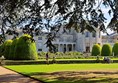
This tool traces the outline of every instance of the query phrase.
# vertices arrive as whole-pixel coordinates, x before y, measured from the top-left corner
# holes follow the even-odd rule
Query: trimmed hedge
[[[101,48],[99,44],[95,44],[92,48],[92,54],[90,55],[95,56],[102,54],[101,53]]]
[[[10,49],[13,41],[12,40],[9,40],[5,41],[3,45],[3,50],[4,48],[3,54],[6,59],[9,59],[10,57]]]
[[[0,45],[0,58],[3,54],[4,48],[3,49],[3,45],[4,44]]]
[[[111,56],[112,54],[112,49],[110,44],[104,44],[102,48],[101,55],[104,56]]]
[[[52,53],[48,52],[49,56],[49,58],[51,58],[55,57],[57,59],[75,59],[84,58],[83,54],[79,52],[74,52],[76,51],[72,52],[73,51],[69,52],[64,52],[66,53],[60,52]],[[45,56],[47,52],[40,52],[39,54],[38,52],[39,58],[40,59],[45,59],[46,56]]]
[[[15,49],[17,42],[19,38],[17,38],[13,40],[10,50],[10,55],[9,59],[14,60],[17,56],[15,58],[15,52],[16,50]]]
[[[38,59],[38,57],[35,43],[33,40],[33,39],[30,35],[24,34],[25,35],[21,36],[17,42],[15,49],[15,53],[14,57],[15,55],[15,60],[34,60]]]
[[[114,55],[114,56],[118,56],[118,42],[114,44],[112,51]]]
[[[103,60],[99,60],[99,62],[96,60],[56,60],[56,64],[70,64],[81,63],[79,64],[86,63],[104,63],[104,61]],[[36,64],[34,65],[38,64],[36,65],[43,64],[47,64],[45,60],[41,61],[29,61],[31,60],[23,61],[12,61],[8,60],[10,61],[5,61],[5,65],[29,65]],[[118,63],[118,60],[112,60],[113,63]],[[49,60],[49,64],[54,64],[52,63],[54,62]]]

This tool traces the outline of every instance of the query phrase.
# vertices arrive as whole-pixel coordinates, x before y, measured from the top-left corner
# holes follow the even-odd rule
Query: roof
[[[118,35],[118,33],[117,32],[113,32],[113,33],[106,35],[102,35],[105,36],[113,36]]]

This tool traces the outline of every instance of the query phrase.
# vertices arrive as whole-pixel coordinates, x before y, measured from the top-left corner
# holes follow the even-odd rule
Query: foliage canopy
[[[65,24],[65,28],[71,29],[69,28],[74,27],[75,29],[76,30],[82,32],[86,29],[90,31],[94,31],[96,27],[100,29],[101,31],[106,32],[105,26],[104,23],[105,23],[107,19],[104,15],[104,11],[103,13],[104,8],[100,7],[103,5],[110,10],[107,11],[112,18],[108,26],[108,28],[110,28],[113,30],[118,31],[118,1],[116,0],[0,0],[0,25],[1,25],[0,27],[2,35],[0,37],[0,42],[4,42],[5,40],[5,34],[14,34],[15,37],[18,36],[17,30],[15,28],[19,26],[20,26],[21,29],[22,27],[23,33],[31,34],[29,35],[33,36],[33,32],[34,30],[37,35],[42,33],[42,31],[45,27],[47,30],[48,31],[55,31],[55,33],[50,32],[48,36],[49,40],[47,43],[53,40],[60,28],[60,26]],[[21,25],[28,20],[28,24],[24,24],[26,25],[23,27],[19,25]],[[51,49],[55,46],[50,46],[46,45]],[[7,30],[6,26],[10,28]],[[45,23],[44,21],[45,19]]]

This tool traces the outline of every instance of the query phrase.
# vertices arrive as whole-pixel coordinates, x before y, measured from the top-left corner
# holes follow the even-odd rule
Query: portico
[[[75,51],[75,43],[62,43],[56,44],[57,43],[53,44],[56,46],[58,52],[62,52]]]

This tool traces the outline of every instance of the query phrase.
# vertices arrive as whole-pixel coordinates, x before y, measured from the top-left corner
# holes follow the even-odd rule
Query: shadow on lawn
[[[118,72],[74,72],[64,71],[66,72],[62,71],[64,72],[60,72],[46,73],[40,72],[28,73],[26,74],[37,79],[50,83],[118,83],[118,77],[116,78],[112,78],[112,76],[110,77],[98,77],[95,75],[105,75],[103,76],[111,75],[115,75],[113,74],[118,75]],[[88,76],[92,73],[92,74],[96,74],[94,75]]]
[[[111,79],[107,78],[106,79],[96,80],[83,79],[79,79],[75,81],[64,81],[58,80],[48,82],[50,83],[118,83],[118,78],[116,79],[112,79],[112,82]]]

